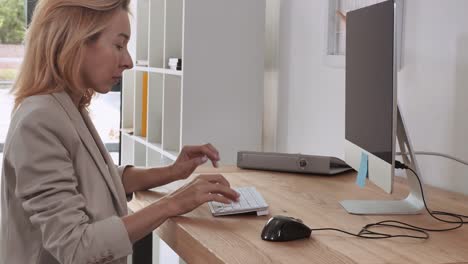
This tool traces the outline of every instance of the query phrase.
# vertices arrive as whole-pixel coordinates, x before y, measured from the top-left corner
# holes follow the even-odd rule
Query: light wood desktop
[[[366,224],[388,219],[392,219],[430,228],[444,228],[450,225],[437,222],[425,212],[419,215],[389,216],[364,216],[348,214],[339,204],[340,199],[400,199],[405,197],[407,190],[403,179],[398,179],[395,184],[395,191],[391,196],[369,183],[362,189],[355,184],[355,172],[334,176],[319,176],[244,170],[227,166],[219,169],[201,168],[196,173],[222,173],[234,187],[247,186],[255,186],[270,206],[270,215],[258,217],[253,215],[213,217],[206,204],[183,216],[171,218],[155,231],[178,255],[188,263],[370,263],[468,263],[468,226],[449,232],[432,232],[428,241],[405,238],[394,238],[382,240],[372,240],[353,237],[341,233],[326,231],[313,232],[309,239],[286,242],[268,242],[261,239],[260,234],[265,223],[272,215],[284,215],[299,218],[311,228],[333,227],[356,233]],[[437,188],[425,186],[424,190],[429,208],[435,210],[448,211],[468,215],[468,196],[441,190]],[[156,191],[138,192],[129,204],[131,210],[136,211],[159,199],[166,192],[178,186],[174,185],[161,188]],[[382,229],[378,231],[405,232],[401,230],[389,230]]]

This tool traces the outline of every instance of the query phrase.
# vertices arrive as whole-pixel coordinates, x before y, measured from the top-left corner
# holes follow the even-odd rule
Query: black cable
[[[429,234],[426,231],[401,226],[383,224],[379,222],[380,223],[373,224],[369,224],[362,228],[360,232],[357,234],[352,233],[347,231],[335,228],[325,228],[311,229],[311,231],[332,231],[341,232],[352,236],[369,239],[381,239],[388,238],[405,237],[410,238],[425,239],[429,238]],[[368,228],[376,225],[388,227],[392,227],[406,229],[424,234],[424,236],[402,235],[395,235],[377,232],[369,230]]]
[[[409,170],[415,175],[420,187],[421,193],[421,194],[426,211],[434,218],[439,221],[447,223],[457,224],[459,224],[455,227],[444,229],[437,229],[419,228],[423,230],[432,231],[430,232],[446,231],[453,230],[459,228],[468,222],[464,221],[463,218],[467,218],[468,220],[468,216],[464,215],[446,212],[440,211],[433,211],[428,208],[427,203],[425,199],[424,193],[421,181],[418,175],[413,169],[402,163],[398,161],[395,161],[395,168],[400,169],[405,169]],[[441,215],[448,216],[458,219],[460,221],[451,221],[447,220],[437,217],[437,215]]]
[[[406,169],[411,171],[415,175],[420,187],[424,207],[431,217],[441,222],[452,224],[457,224],[456,226],[448,228],[438,229],[425,228],[394,220],[386,220],[365,225],[358,234],[356,234],[339,229],[333,228],[325,228],[311,229],[311,231],[332,231],[341,232],[353,236],[368,239],[382,239],[402,237],[406,238],[427,239],[429,238],[429,232],[438,232],[454,230],[461,227],[468,222],[463,220],[464,218],[468,219],[468,216],[464,215],[440,211],[433,211],[428,208],[424,195],[423,186],[418,174],[413,169],[398,161],[395,161],[395,168],[400,169]],[[422,236],[398,234],[396,235],[369,230],[377,227],[387,227],[403,229],[423,234]],[[458,221],[451,221],[437,217],[437,215],[447,216],[458,219]]]

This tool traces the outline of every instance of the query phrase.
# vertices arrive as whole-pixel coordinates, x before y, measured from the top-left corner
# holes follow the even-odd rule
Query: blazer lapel
[[[97,146],[106,164],[112,180],[113,181],[113,185],[116,189],[117,196],[118,198],[118,202],[120,209],[123,214],[120,215],[126,215],[127,211],[125,191],[123,187],[122,180],[121,180],[114,163],[107,150],[90,118],[87,110],[83,109],[81,112],[84,120],[88,128],[91,135],[94,139]]]
[[[63,91],[64,92],[53,93],[52,96],[57,100],[67,113],[70,118],[74,124],[75,128],[83,143],[92,157],[104,178],[111,192],[118,207],[119,214],[123,214],[123,212],[119,196],[115,186],[117,185],[113,180],[107,165],[101,152],[97,146],[98,143],[96,142],[91,133],[91,129],[94,129],[94,126],[91,128],[88,127],[80,113],[67,93]],[[89,118],[87,114],[85,116]]]

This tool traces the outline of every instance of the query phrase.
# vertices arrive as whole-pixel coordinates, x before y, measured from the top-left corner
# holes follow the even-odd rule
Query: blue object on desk
[[[366,179],[368,174],[368,155],[362,151],[361,158],[360,166],[356,180],[356,184],[362,188],[364,187],[366,183]]]

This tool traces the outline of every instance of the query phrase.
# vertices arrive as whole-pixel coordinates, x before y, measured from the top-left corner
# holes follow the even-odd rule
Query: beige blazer
[[[92,263],[126,263],[126,256],[132,253],[132,246],[127,232],[120,217],[127,214],[126,197],[121,179],[124,167],[115,167],[90,119],[86,110],[79,112],[66,92],[61,92],[48,95],[32,96],[24,100],[13,115],[5,143],[2,174],[0,263],[17,264],[48,264],[61,263],[65,264]]]

